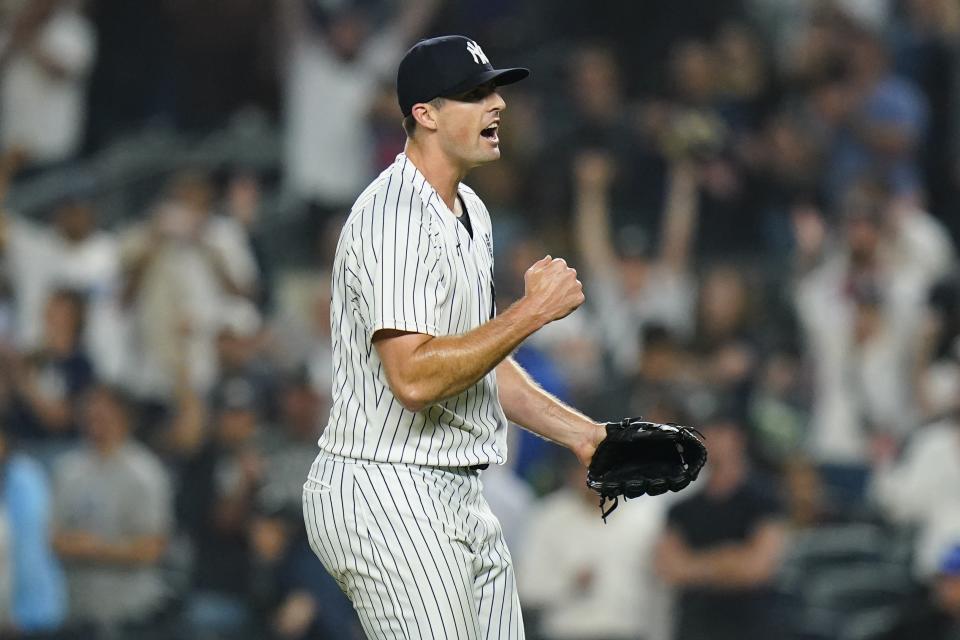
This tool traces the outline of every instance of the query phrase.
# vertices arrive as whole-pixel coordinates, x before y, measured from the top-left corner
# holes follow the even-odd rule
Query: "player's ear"
[[[435,117],[436,109],[428,103],[417,103],[412,108],[411,114],[414,118],[419,126],[429,130],[436,130],[438,127],[437,122]]]

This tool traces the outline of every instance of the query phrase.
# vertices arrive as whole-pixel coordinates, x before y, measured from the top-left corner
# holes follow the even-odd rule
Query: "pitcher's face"
[[[464,93],[447,98],[435,113],[441,147],[447,155],[468,169],[500,159],[499,134],[500,113],[507,107],[492,81]]]

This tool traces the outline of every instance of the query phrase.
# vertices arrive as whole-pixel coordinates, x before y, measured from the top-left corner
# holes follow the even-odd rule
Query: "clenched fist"
[[[582,304],[585,299],[581,282],[577,278],[576,270],[568,266],[564,259],[547,256],[532,265],[525,273],[525,290],[524,301],[532,312],[545,324],[562,318],[570,314]]]

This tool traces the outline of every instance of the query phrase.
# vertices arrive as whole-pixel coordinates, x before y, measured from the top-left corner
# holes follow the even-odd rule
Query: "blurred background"
[[[352,609],[306,545],[299,492],[329,410],[331,372],[328,270],[340,225],[356,194],[401,151],[404,138],[394,91],[395,65],[419,36],[461,32],[477,40],[496,66],[530,66],[531,80],[504,89],[503,159],[468,177],[493,216],[500,309],[522,295],[523,271],[548,251],[576,265],[585,284],[586,306],[528,339],[515,356],[546,389],[602,421],[633,415],[699,426],[712,454],[702,479],[684,493],[622,504],[605,525],[572,455],[513,428],[508,466],[483,472],[485,490],[507,533],[532,640],[960,639],[960,209],[960,3],[952,0],[649,0],[596,2],[388,0],[0,0],[0,638],[340,639],[361,638]]]

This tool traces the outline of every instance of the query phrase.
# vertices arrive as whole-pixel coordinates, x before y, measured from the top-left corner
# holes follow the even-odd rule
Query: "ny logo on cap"
[[[478,44],[471,40],[466,45],[468,51],[473,58],[475,63],[480,64],[489,64],[489,60]]]

